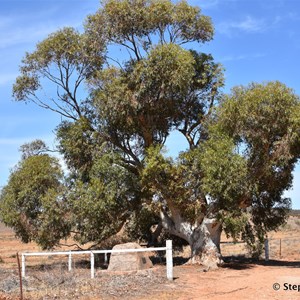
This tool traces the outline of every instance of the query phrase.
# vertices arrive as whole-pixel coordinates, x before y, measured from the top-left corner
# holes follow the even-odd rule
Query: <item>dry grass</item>
[[[278,231],[273,231],[268,234],[270,253],[270,259],[281,259],[286,257],[291,258],[300,259],[300,215],[296,215],[290,216],[287,222],[284,226],[280,227]],[[232,239],[227,239],[224,233],[221,239],[223,243],[221,243],[221,251],[223,256],[248,256],[248,251],[245,243],[233,243]]]
[[[274,267],[247,266],[239,271],[239,265],[223,269],[213,272],[208,276],[202,275],[200,267],[175,266],[174,271],[174,276],[179,279],[172,283],[166,281],[165,266],[161,264],[150,270],[137,273],[109,273],[102,269],[101,260],[96,261],[96,279],[90,280],[90,273],[89,256],[73,256],[72,272],[68,272],[67,267],[68,256],[26,257],[27,275],[24,281],[25,300],[80,299],[84,300],[115,299],[196,299],[205,298],[214,299],[230,299],[220,297],[226,288],[232,284],[232,277],[237,278],[246,274],[246,269],[248,278],[253,278],[253,283],[260,278],[266,285],[267,276],[265,272],[269,272],[269,282],[273,280]],[[35,243],[23,244],[15,238],[13,232],[0,223],[0,300],[18,300],[19,288],[16,253],[20,252],[41,250]],[[299,217],[292,216],[284,227],[280,231],[269,233],[270,245],[270,259],[281,259],[288,267],[300,260],[299,244],[300,240],[300,221]],[[243,255],[247,253],[243,244],[228,244],[222,244],[222,255]],[[249,292],[232,288],[231,298],[248,299]],[[280,266],[276,272],[292,276],[299,268],[285,269]],[[210,285],[210,276],[218,279],[218,292],[211,292],[216,290],[215,284]],[[185,257],[189,257],[189,251],[187,247],[184,252],[176,254]],[[185,293],[191,293],[190,298],[185,298]],[[223,241],[231,241],[222,236]],[[252,299],[259,299],[258,295]],[[258,271],[254,274],[254,270]],[[70,250],[66,247],[64,249]]]

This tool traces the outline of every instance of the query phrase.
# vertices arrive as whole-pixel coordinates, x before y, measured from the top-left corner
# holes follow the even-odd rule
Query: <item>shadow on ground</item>
[[[295,261],[273,260],[268,260],[268,261],[249,258],[242,256],[229,256],[227,257],[223,257],[224,263],[224,265],[222,265],[222,268],[236,269],[237,270],[248,269],[252,268],[256,265],[260,265],[264,266],[273,267],[271,266],[278,267],[299,268],[300,268],[300,261]]]

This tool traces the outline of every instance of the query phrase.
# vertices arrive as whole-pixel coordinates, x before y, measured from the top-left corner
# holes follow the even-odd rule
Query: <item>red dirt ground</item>
[[[242,262],[228,262],[222,267],[214,271],[205,272],[198,266],[181,265],[174,267],[174,281],[167,281],[164,276],[165,266],[159,266],[152,271],[153,275],[143,275],[145,279],[134,281],[136,277],[128,276],[128,280],[123,276],[121,286],[116,294],[106,292],[106,284],[102,285],[105,278],[99,270],[94,281],[88,278],[88,269],[86,279],[80,282],[80,287],[74,287],[69,291],[65,290],[62,284],[58,295],[49,289],[46,296],[42,296],[40,292],[34,292],[26,291],[25,296],[26,300],[38,299],[42,300],[59,299],[75,299],[90,300],[109,299],[162,300],[167,299],[181,300],[204,299],[214,300],[225,299],[251,299],[255,300],[266,299],[300,299],[300,269],[299,243],[291,243],[288,248],[293,249],[292,255],[285,255],[282,259],[276,258],[267,262],[250,263],[246,261]],[[21,252],[26,250],[35,251],[39,250],[35,244],[25,245],[14,238],[12,232],[0,225],[0,257],[2,261],[0,265],[0,284],[5,276],[1,278],[1,270],[16,270],[16,259],[14,255],[17,250]],[[6,293],[0,291],[0,300],[19,299],[17,289],[12,293]],[[282,238],[290,236],[296,236],[297,231],[273,233],[272,237]],[[274,290],[274,284],[280,284],[279,290]],[[158,277],[154,280],[156,273]],[[115,281],[120,279],[115,277]],[[78,288],[81,292],[76,292]]]

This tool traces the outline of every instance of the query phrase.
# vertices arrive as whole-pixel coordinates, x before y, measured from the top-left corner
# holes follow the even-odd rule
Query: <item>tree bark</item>
[[[223,263],[221,256],[220,249],[220,238],[222,230],[221,224],[216,220],[212,218],[208,218],[204,217],[201,222],[198,226],[194,226],[190,223],[183,220],[180,216],[179,212],[172,210],[172,218],[168,216],[168,215],[165,211],[161,211],[161,215],[162,223],[163,227],[167,230],[172,234],[182,238],[186,240],[189,244],[191,248],[191,256],[188,262],[190,264],[200,264],[206,268],[207,270],[211,269],[215,269]],[[174,213],[176,215],[174,218]]]
[[[191,257],[188,263],[193,264],[199,264],[203,266],[207,269],[215,269],[223,263],[221,256],[220,249],[220,238],[222,230],[221,224],[213,219],[207,219],[205,218],[200,226],[196,228],[191,236],[189,244],[191,248]]]

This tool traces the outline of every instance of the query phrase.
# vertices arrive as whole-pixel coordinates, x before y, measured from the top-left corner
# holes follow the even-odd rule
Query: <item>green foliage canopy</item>
[[[252,239],[255,233],[261,237],[266,231],[274,229],[283,222],[290,204],[283,196],[283,192],[291,186],[293,169],[299,156],[299,132],[300,124],[299,97],[279,81],[234,88],[230,95],[222,95],[220,91],[224,84],[222,67],[214,61],[211,55],[188,49],[197,43],[205,43],[212,39],[214,30],[210,18],[203,15],[198,7],[191,6],[185,1],[173,2],[169,0],[108,0],[102,2],[101,8],[86,20],[84,34],[68,27],[60,30],[38,44],[35,51],[25,56],[13,92],[17,101],[30,101],[59,113],[65,118],[56,130],[60,148],[70,171],[69,178],[65,183],[67,189],[62,191],[61,184],[52,186],[57,195],[54,203],[63,196],[68,225],[63,227],[74,231],[76,239],[83,243],[90,241],[98,242],[119,230],[122,225],[139,211],[160,215],[164,221],[164,225],[171,233],[190,241],[206,218],[215,218],[224,225],[226,232],[236,237],[240,234],[245,238]],[[189,148],[175,160],[166,157],[162,150],[169,133],[174,130],[180,131],[187,140]],[[23,165],[36,158],[40,164],[43,156],[36,155],[22,160],[18,170],[13,172],[8,185],[2,193],[2,199],[19,199],[18,193],[14,193],[14,177],[22,178]],[[56,87],[56,96],[47,99],[39,97],[45,79]],[[126,50],[125,61],[121,63],[114,55],[115,48]],[[79,90],[84,83],[90,92],[85,98],[79,97]],[[44,209],[38,209],[38,213],[31,218],[34,223],[43,215]],[[48,190],[36,195],[37,207]],[[149,223],[157,219],[151,215],[148,219]],[[55,174],[54,170],[49,170],[48,174]]]
[[[44,248],[50,248],[54,246],[58,240],[67,236],[70,230],[69,226],[65,221],[66,213],[64,210],[64,203],[62,197],[62,193],[64,189],[62,184],[63,174],[58,162],[55,158],[51,157],[46,154],[40,155],[33,155],[23,159],[11,174],[8,185],[1,190],[0,213],[2,221],[13,228],[17,236],[24,242],[35,241]]]
[[[233,89],[231,94],[226,97],[221,105],[217,123],[218,128],[229,136],[235,141],[236,147],[240,149],[241,155],[247,159],[247,180],[249,191],[244,200],[246,206],[252,207],[252,219],[255,225],[262,227],[266,231],[274,229],[283,222],[290,207],[290,200],[283,197],[284,191],[292,187],[292,172],[299,157],[299,139],[300,135],[299,124],[300,108],[299,97],[290,89],[280,82],[270,82],[263,84],[253,83],[246,87],[237,87]]]

